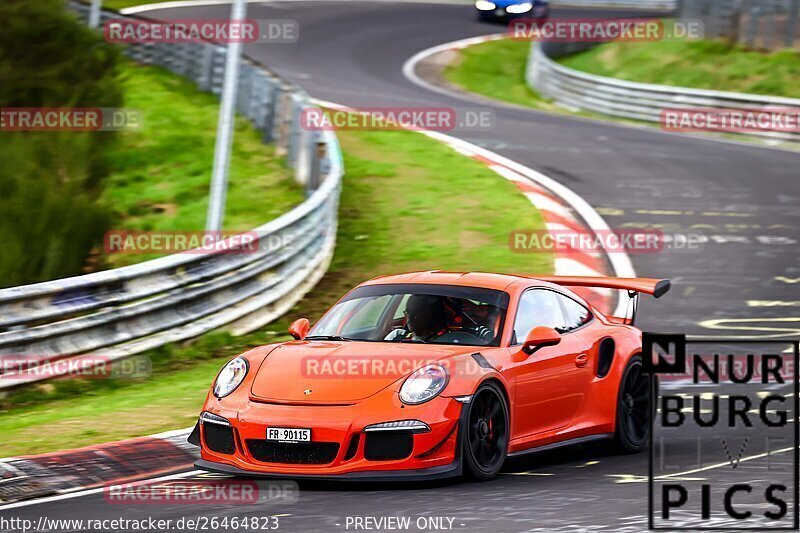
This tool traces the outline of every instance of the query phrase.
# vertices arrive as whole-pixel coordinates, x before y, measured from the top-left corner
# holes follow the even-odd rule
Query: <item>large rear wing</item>
[[[568,287],[588,287],[624,290],[628,292],[629,304],[624,317],[609,317],[626,324],[634,324],[638,307],[638,297],[641,292],[659,298],[669,291],[671,284],[669,279],[598,277],[564,276],[533,276],[535,279]]]
[[[651,295],[658,299],[669,291],[671,284],[669,279],[635,278],[597,277],[565,276],[534,276],[535,279],[565,286],[574,286],[603,288],[624,290],[635,293],[643,293]]]

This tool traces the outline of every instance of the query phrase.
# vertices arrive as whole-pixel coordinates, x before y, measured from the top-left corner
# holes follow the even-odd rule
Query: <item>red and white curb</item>
[[[0,459],[0,510],[5,503],[63,494],[141,480],[149,477],[166,475],[190,468],[199,456],[198,448],[188,443],[189,428],[149,436],[102,444],[76,449],[29,456]]]
[[[473,158],[486,164],[494,171],[514,184],[541,213],[547,230],[553,232],[572,232],[578,234],[590,234],[591,232],[567,204],[542,187],[514,171],[496,162],[487,160],[480,156],[473,156]],[[559,251],[555,253],[554,264],[554,274],[568,276],[607,276],[608,265],[600,253],[576,250],[576,251]],[[607,313],[612,311],[614,292],[608,289],[585,287],[577,287],[572,289],[596,307]]]

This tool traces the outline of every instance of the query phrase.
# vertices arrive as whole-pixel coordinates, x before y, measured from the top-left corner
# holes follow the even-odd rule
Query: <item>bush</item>
[[[112,132],[20,132],[0,131],[0,188],[3,192],[0,202],[0,234],[4,236],[2,260],[0,264],[0,285],[9,286],[79,274],[92,248],[101,243],[103,234],[112,222],[112,210],[98,202],[109,167],[105,155],[116,138]],[[66,11],[64,0],[1,0],[0,5],[0,99],[0,107],[121,107],[124,100],[119,74],[120,51],[104,42],[100,34],[87,28],[72,14]]]

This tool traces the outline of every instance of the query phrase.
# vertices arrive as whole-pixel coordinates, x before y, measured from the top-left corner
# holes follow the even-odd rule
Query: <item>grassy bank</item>
[[[103,8],[106,9],[120,10],[121,9],[145,4],[158,3],[164,0],[103,0]]]
[[[159,67],[145,67],[128,62],[122,75],[127,107],[141,112],[142,119],[140,128],[124,132],[110,159],[113,165],[103,200],[113,207],[119,219],[112,229],[146,231],[200,231],[204,229],[219,108],[219,102],[213,95],[199,91],[194,83],[174,75]],[[294,181],[292,173],[275,154],[274,146],[262,144],[260,133],[244,117],[237,117],[231,161],[224,228],[231,231],[246,231],[277,217],[303,200],[303,190]],[[155,255],[114,254],[106,258],[108,266],[116,267],[153,258]]]
[[[287,339],[285,331],[293,317],[316,318],[347,289],[368,278],[382,274],[418,269],[489,270],[538,273],[552,271],[552,257],[547,254],[515,254],[508,249],[508,233],[514,229],[539,229],[544,227],[539,213],[511,184],[483,166],[420,134],[409,132],[342,132],[340,137],[345,155],[346,175],[341,199],[339,236],[331,269],[314,291],[284,319],[255,334],[237,338],[221,333],[210,334],[191,345],[163,347],[145,354],[153,364],[153,377],[146,380],[113,380],[72,381],[42,387],[4,400],[0,417],[0,457],[77,447],[193,425],[212,378],[227,358],[251,346]]]
[[[598,75],[640,82],[777,96],[800,97],[800,53],[794,50],[782,50],[770,53],[748,51],[739,46],[730,48],[722,41],[664,41],[649,43],[610,43],[563,59],[561,63],[571,68]]]
[[[800,53],[791,50],[778,51],[769,54],[747,51],[740,47],[728,48],[724,43],[715,41],[667,41],[650,43],[610,43],[561,59],[561,63],[571,68],[598,75],[649,83],[780,96],[800,97]],[[530,43],[505,39],[478,44],[461,50],[457,59],[445,69],[444,75],[447,80],[468,91],[515,104],[538,108],[554,108],[527,86],[525,75]]]

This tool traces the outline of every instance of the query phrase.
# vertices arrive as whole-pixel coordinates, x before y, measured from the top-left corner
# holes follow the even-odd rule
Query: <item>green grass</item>
[[[47,384],[6,399],[0,404],[0,457],[65,449],[192,426],[214,375],[227,358],[251,346],[286,339],[286,328],[292,319],[304,315],[314,320],[351,286],[376,275],[428,268],[544,273],[552,273],[552,257],[548,254],[516,254],[508,248],[509,231],[542,229],[543,222],[538,211],[517,191],[515,186],[478,163],[419,133],[395,132],[341,132],[347,172],[341,198],[338,243],[331,268],[317,287],[287,316],[260,332],[237,338],[219,332],[207,335],[190,345],[166,346],[144,354],[152,361],[154,377],[148,380],[73,380]]]
[[[525,80],[525,75],[530,47],[530,43],[523,40],[501,39],[471,46],[459,51],[458,59],[446,67],[443,73],[448,81],[468,91],[515,104],[534,107],[549,107],[539,94],[528,86]]]
[[[594,74],[632,81],[706,89],[740,92],[800,98],[800,52],[793,50],[781,50],[770,53],[746,50],[739,46],[731,48],[721,41],[664,41],[648,43],[611,43],[562,59],[561,63],[571,68]]]
[[[719,90],[792,97],[800,97],[800,54],[796,51],[784,50],[766,54],[736,47],[731,49],[720,41],[666,41],[650,43],[610,43],[558,60],[568,67],[599,75],[641,82]],[[468,91],[515,104],[542,109],[557,109],[528,86],[525,79],[530,43],[518,40],[504,39],[474,45],[460,51],[458,59],[445,68],[444,75],[448,81]],[[579,115],[594,116],[579,111]]]
[[[108,9],[119,10],[124,8],[146,4],[157,3],[164,1],[165,0],[103,0],[103,5],[104,9]]]
[[[203,231],[205,221],[219,108],[219,103],[213,95],[199,91],[194,83],[174,75],[159,67],[144,67],[128,62],[123,73],[123,84],[126,96],[126,107],[142,112],[141,127],[122,133],[119,145],[111,155],[113,169],[106,182],[104,201],[113,206],[119,218],[112,230],[161,231]],[[294,182],[291,171],[275,153],[274,147],[262,143],[260,134],[244,117],[237,117],[231,163],[224,229],[232,231],[247,231],[284,213],[303,200],[303,189]],[[117,253],[106,258],[107,266],[116,267],[153,258],[158,255]]]

